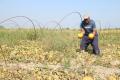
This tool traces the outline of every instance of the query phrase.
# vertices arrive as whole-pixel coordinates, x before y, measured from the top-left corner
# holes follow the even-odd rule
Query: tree
[[[5,27],[1,25],[0,24],[0,29],[5,29]]]

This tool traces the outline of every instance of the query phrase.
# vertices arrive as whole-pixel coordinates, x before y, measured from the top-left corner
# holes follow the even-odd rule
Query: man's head
[[[87,25],[90,21],[90,17],[88,16],[87,16],[82,17],[84,18],[84,21]]]

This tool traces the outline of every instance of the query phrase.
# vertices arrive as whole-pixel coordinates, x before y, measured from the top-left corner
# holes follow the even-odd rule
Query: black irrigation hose
[[[49,28],[45,26],[49,25],[47,24],[54,23],[58,25],[54,27],[56,28],[57,26],[61,29],[59,30],[62,31],[62,27],[61,24],[56,21],[51,21],[47,22],[44,26],[44,28]]]
[[[13,16],[15,17],[11,17],[4,20],[0,22],[0,24],[1,24],[12,19],[20,17],[24,18],[30,21],[31,22],[34,29],[34,35],[36,40],[37,34],[34,22],[29,18],[25,16]]]
[[[15,27],[16,25],[19,29],[20,27],[20,26],[17,22],[12,20],[7,20],[15,24]]]
[[[35,21],[37,27],[38,25],[39,29],[42,29],[43,24],[37,21]]]
[[[10,20],[8,20],[16,24],[17,27],[20,28],[20,26],[16,21]]]
[[[1,24],[14,18],[16,18],[20,17],[25,18],[31,22],[33,26],[33,27],[35,31],[35,25],[31,19],[25,16],[14,16],[16,17],[11,17],[4,20],[0,22],[0,24]]]
[[[81,13],[76,11],[77,12],[71,12],[64,16],[58,23],[61,24],[61,22],[65,20],[65,19],[73,14],[78,14],[80,18],[80,19],[82,23],[82,17]],[[77,46],[79,46],[78,44]]]
[[[69,13],[62,18],[59,22],[60,25],[61,23],[61,22],[65,20],[65,19],[73,14],[78,14],[80,18],[81,22],[82,20],[82,16],[80,12],[73,12]]]

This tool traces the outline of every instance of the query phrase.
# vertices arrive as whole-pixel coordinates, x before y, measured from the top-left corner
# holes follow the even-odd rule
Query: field
[[[79,30],[64,29],[62,30],[38,29],[35,31],[31,29],[0,29],[0,80],[120,80],[120,33],[120,29],[108,29],[98,30],[99,36],[99,45],[101,52],[100,56],[95,56],[97,55],[92,54],[91,46],[89,46],[89,51],[87,52],[82,53],[78,51],[80,43],[80,39],[78,39],[77,35],[79,32]],[[88,79],[91,78],[93,79]]]

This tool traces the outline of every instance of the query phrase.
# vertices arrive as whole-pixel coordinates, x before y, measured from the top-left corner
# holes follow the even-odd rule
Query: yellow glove
[[[79,39],[82,39],[83,37],[83,33],[79,33],[78,36]]]
[[[95,35],[92,33],[91,32],[88,36],[89,39],[94,39]]]

